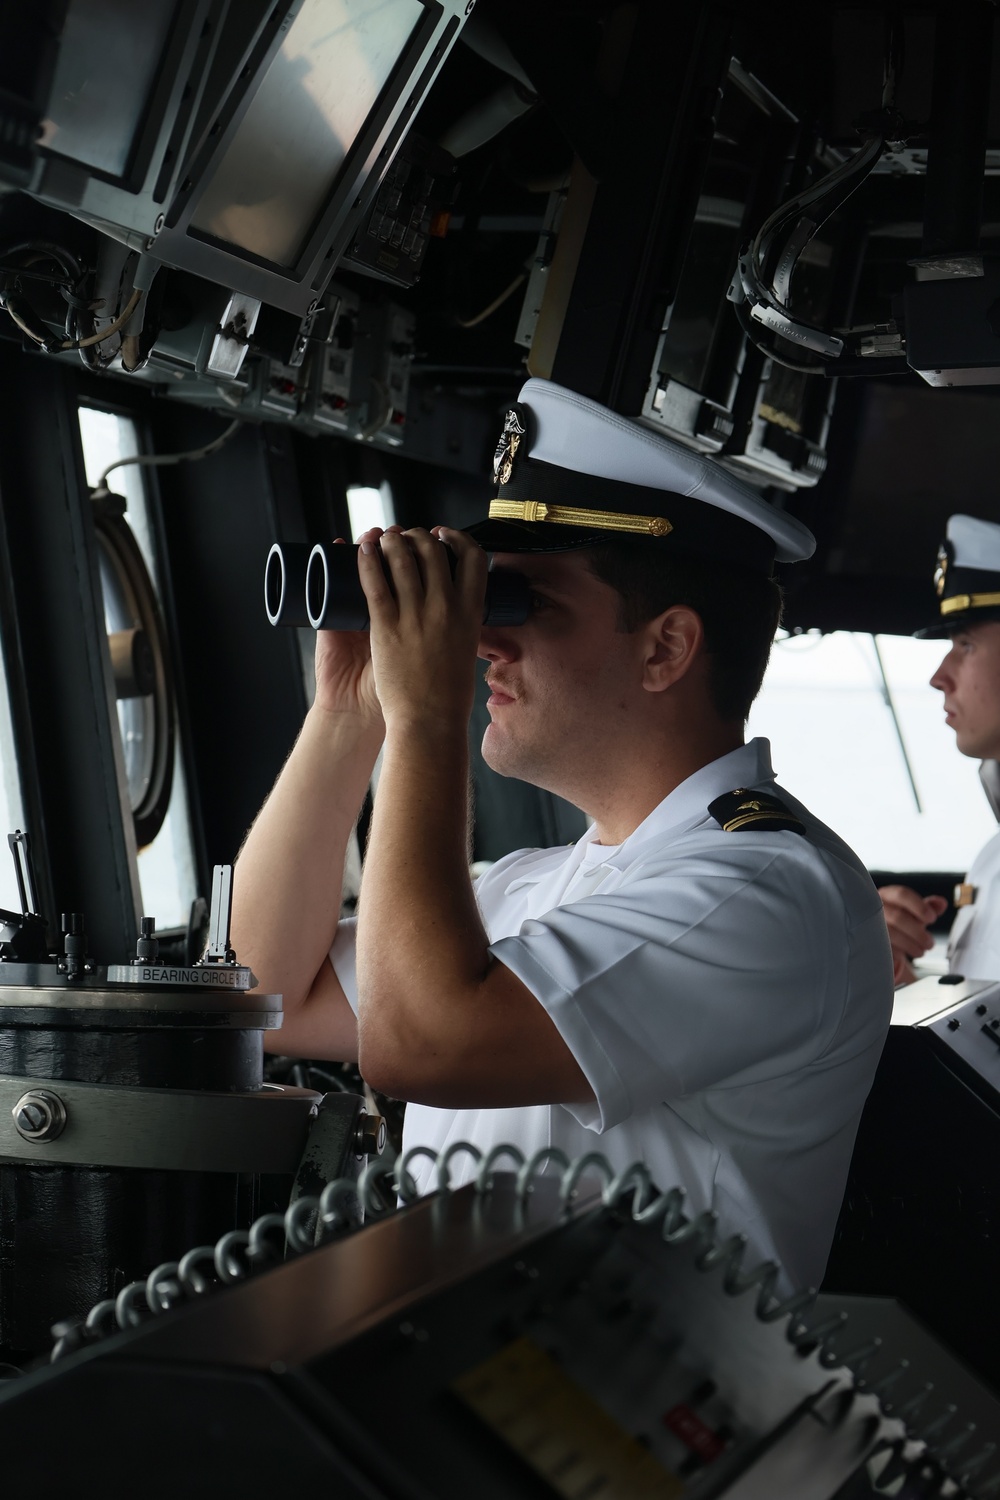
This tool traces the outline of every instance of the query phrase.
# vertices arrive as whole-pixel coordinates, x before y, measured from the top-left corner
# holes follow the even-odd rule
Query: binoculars
[[[369,628],[368,604],[358,576],[357,545],[319,543],[315,545],[275,543],[270,549],[265,566],[264,583],[265,608],[270,625],[309,626],[316,629],[364,631]],[[504,569],[491,569],[488,575],[482,623],[487,626],[520,625],[528,618],[530,594],[528,582],[522,574]],[[448,556],[454,573],[456,557],[449,549]]]

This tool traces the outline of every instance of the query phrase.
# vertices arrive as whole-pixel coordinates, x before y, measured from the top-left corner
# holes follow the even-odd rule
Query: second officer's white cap
[[[1000,618],[1000,524],[959,513],[948,518],[945,538],[939,547],[934,583],[938,599],[938,620],[916,634],[926,638],[941,637],[951,634],[979,621]]]

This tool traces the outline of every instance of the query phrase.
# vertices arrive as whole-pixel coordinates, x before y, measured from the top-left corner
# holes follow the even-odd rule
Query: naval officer
[[[358,564],[371,615],[371,636],[322,632],[317,641],[317,696],[298,741],[236,864],[233,937],[265,988],[285,994],[285,1021],[272,1046],[307,1057],[356,1058],[371,1085],[408,1103],[403,1147],[514,1142],[526,1155],[551,1144],[572,1155],[599,1148],[618,1169],[640,1158],[661,1188],[684,1187],[690,1213],[715,1209],[723,1233],[747,1233],[752,1255],[777,1258],[791,1283],[817,1283],[823,1274],[860,1114],[888,1026],[893,970],[880,899],[854,853],[775,782],[766,740],[744,743],[744,722],[764,672],[781,605],[772,564],[807,557],[815,544],[809,531],[708,460],[564,388],[532,378],[507,414],[496,457],[490,518],[466,534],[443,529],[365,534]],[[594,821],[573,847],[520,851],[501,860],[473,886],[468,870],[467,737],[478,653],[492,692],[482,754],[492,767],[570,799]],[[345,847],[380,747],[385,746],[356,921],[337,921]],[[531,615],[522,626],[481,627],[488,554],[530,581]],[[433,1167],[420,1160],[419,1185],[433,1191]],[[457,1182],[474,1170],[465,1156],[455,1159]],[[453,579],[442,541],[458,558]]]
[[[949,518],[934,575],[939,614],[932,625],[917,633],[924,638],[948,638],[948,651],[929,683],[942,693],[946,722],[955,731],[957,748],[963,754],[985,762],[1000,761],[1000,525],[958,513]],[[1000,980],[1000,833],[996,833],[986,844],[953,894],[957,910],[948,943],[949,971],[969,978]],[[911,961],[934,946],[928,928],[945,910],[948,903],[940,896],[923,897],[908,887],[896,885],[880,889],[893,951],[896,983],[909,983],[916,977]]]

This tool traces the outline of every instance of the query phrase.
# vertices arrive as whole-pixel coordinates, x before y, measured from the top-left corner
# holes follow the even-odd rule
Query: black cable
[[[886,17],[881,113],[862,121],[866,141],[853,156],[771,213],[740,256],[731,294],[742,328],[755,349],[784,366],[806,374],[826,373],[828,367],[792,360],[761,340],[753,323],[768,325],[774,337],[793,342],[796,336],[836,368],[828,373],[848,373],[844,344],[854,331],[847,329],[843,337],[823,330],[794,316],[789,307],[791,277],[806,246],[871,173],[891,138],[902,130],[902,123],[896,109],[896,95],[903,66],[905,36],[903,10],[897,3]],[[894,373],[904,361],[879,360],[880,368],[870,373]],[[852,360],[852,374],[868,367]],[[749,303],[749,315],[742,310],[742,303]],[[788,326],[787,334],[782,332],[781,322]],[[820,212],[807,213],[816,206]]]
[[[801,220],[806,209],[822,201],[824,208],[821,217],[811,218],[812,229],[806,244],[865,180],[884,150],[884,138],[872,135],[854,155],[817,182],[774,211],[757,232],[745,257],[741,257],[741,272],[745,264],[752,284],[746,290],[749,298],[795,321],[787,306],[780,302],[765,282],[765,261],[780,228],[791,219]]]
[[[47,352],[83,351],[101,344],[123,328],[136,310],[143,294],[141,290],[134,290],[122,312],[98,333],[92,304],[80,292],[87,273],[70,251],[50,241],[21,242],[0,252],[5,260],[18,256],[31,257],[24,267],[9,267],[0,295],[0,303],[25,335]],[[69,285],[57,284],[66,303],[63,339],[55,338],[44,325],[19,286],[20,274],[30,274],[31,266],[46,259],[54,261],[63,272]]]
[[[760,336],[759,329],[760,325],[756,325],[746,311],[747,303],[733,303],[736,315],[748,340],[756,350],[772,361],[784,367],[802,374],[825,374],[829,368],[833,372],[831,366],[815,364],[810,365],[797,361],[778,353],[773,346],[773,341],[769,344]]]
[[[895,113],[898,83],[903,71],[905,59],[905,21],[902,6],[896,5],[885,16],[885,35],[886,39],[881,108],[887,117]]]
[[[887,376],[911,373],[911,368],[905,358],[888,356],[858,357],[842,356],[836,360],[814,365],[796,361],[777,350],[773,341],[769,342],[762,336],[760,326],[751,321],[745,309],[745,304],[733,304],[736,315],[748,340],[759,353],[784,368],[806,375],[820,375],[830,378],[847,378],[865,376]]]
[[[817,228],[845,201],[860,183],[853,179],[866,168],[874,165],[884,146],[881,136],[871,132],[868,138],[854,154],[809,187],[801,191],[771,214],[755,237],[752,246],[754,254],[758,259],[765,238],[769,239],[781,224],[802,214],[815,203],[824,202],[842,185],[845,189],[821,220],[817,222]]]
[[[36,254],[40,257],[48,257],[57,263],[61,268],[68,284],[73,285],[78,284],[83,278],[83,269],[74,255],[64,247],[50,241],[25,241],[5,247],[0,253],[2,257],[30,254]],[[26,268],[16,267],[15,273]]]
[[[64,325],[65,338],[76,341],[79,322],[79,300],[75,294],[83,279],[83,270],[76,258],[62,246],[46,241],[27,241],[4,247],[3,259],[14,261],[14,265],[5,269],[5,278],[9,277],[12,285],[4,285],[0,300],[14,321],[28,337],[50,352],[58,346],[20,286],[22,274],[26,279],[44,279],[57,286],[67,303]],[[48,260],[58,266],[63,275],[59,278],[43,277],[33,272],[33,266]]]
[[[36,270],[28,266],[6,265],[0,264],[0,277],[11,276],[44,283],[61,288],[72,286],[72,280],[65,275],[56,275]]]

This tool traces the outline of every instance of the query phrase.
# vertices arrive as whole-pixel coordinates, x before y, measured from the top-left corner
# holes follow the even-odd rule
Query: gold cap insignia
[[[502,486],[508,484],[512,474],[514,462],[522,440],[527,432],[527,427],[517,407],[512,407],[507,410],[503,429],[495,451],[493,467],[494,482]]]
[[[939,548],[937,556],[937,563],[933,578],[934,585],[938,599],[942,597],[945,589],[949,560],[949,552],[946,545],[942,544]]]

